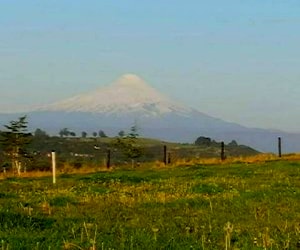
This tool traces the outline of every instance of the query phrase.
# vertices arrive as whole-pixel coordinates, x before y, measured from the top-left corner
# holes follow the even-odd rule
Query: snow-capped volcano
[[[146,83],[143,79],[136,75],[132,74],[125,74],[108,86],[100,88],[88,93],[78,95],[68,99],[49,105],[39,109],[40,110],[54,111],[77,112],[106,113],[114,114],[125,113],[138,113],[144,116],[157,116],[172,112],[176,112],[185,115],[193,111],[191,109],[171,100],[167,97],[157,91]]]
[[[291,152],[300,151],[300,135],[262,129],[254,129],[248,128],[213,117],[174,101],[160,93],[149,85],[137,75],[131,74],[125,74],[108,86],[97,89],[88,93],[78,95],[59,102],[44,106],[28,112],[29,122],[31,129],[40,128],[56,135],[63,128],[69,128],[77,133],[84,131],[90,132],[102,130],[112,136],[117,135],[120,130],[127,130],[136,122],[139,128],[139,132],[141,136],[180,142],[190,142],[195,141],[198,136],[207,136],[219,141],[223,140],[228,142],[234,139],[243,144],[249,145],[263,151],[274,151],[274,146],[278,136],[281,136],[286,144],[286,152]],[[16,114],[0,114],[0,123],[5,124],[14,118]]]

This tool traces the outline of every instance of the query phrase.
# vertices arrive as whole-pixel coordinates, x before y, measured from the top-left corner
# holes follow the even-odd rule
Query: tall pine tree
[[[21,172],[22,164],[27,155],[26,147],[30,142],[31,138],[31,134],[27,132],[27,124],[28,124],[26,116],[22,116],[15,121],[10,121],[8,125],[3,126],[7,129],[4,131],[2,131],[1,136],[0,143],[3,149],[4,153],[10,160],[13,171],[16,171],[20,176]]]
[[[141,148],[138,144],[138,139],[139,135],[137,130],[138,130],[136,125],[135,125],[131,127],[130,132],[126,135],[124,134],[121,138],[121,136],[117,138],[116,146],[122,150],[124,155],[128,158],[130,158],[132,163],[132,167],[134,167],[135,163],[135,159],[139,158],[142,154],[143,153]]]

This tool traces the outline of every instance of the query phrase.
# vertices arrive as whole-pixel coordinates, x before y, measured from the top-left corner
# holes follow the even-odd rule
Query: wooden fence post
[[[278,156],[281,157],[282,157],[282,148],[281,141],[281,137],[278,137]]]
[[[171,154],[172,153],[168,152],[168,164],[171,164]]]
[[[52,156],[52,168],[53,180],[53,184],[56,184],[56,152],[53,150],[51,154]]]
[[[111,151],[110,148],[107,152],[107,157],[106,166],[108,170],[110,168],[111,160]]]
[[[168,146],[164,145],[164,156],[163,161],[166,166],[167,164],[167,147]]]
[[[225,152],[225,145],[223,141],[221,143],[221,159],[222,161],[226,159]]]

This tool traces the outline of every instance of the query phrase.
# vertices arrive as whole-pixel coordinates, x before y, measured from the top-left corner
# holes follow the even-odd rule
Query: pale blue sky
[[[138,74],[156,89],[201,111],[217,117],[251,127],[274,128],[290,131],[300,131],[300,0],[294,0],[146,0],[25,0],[0,0],[0,111],[8,111],[29,106],[49,103],[108,84],[121,75],[128,72]]]

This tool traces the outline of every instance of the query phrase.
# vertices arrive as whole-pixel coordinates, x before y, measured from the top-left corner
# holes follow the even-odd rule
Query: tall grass
[[[24,178],[5,177],[0,183],[0,248],[5,249],[229,249],[296,249],[300,236],[300,164],[295,156],[286,156],[280,160],[274,154],[262,157],[237,159],[231,159],[221,162],[217,159],[198,162],[197,159],[178,162],[168,166],[158,163],[142,165],[138,168],[118,169],[93,173],[62,173],[57,180],[57,185],[53,185],[50,175],[28,176]]]

